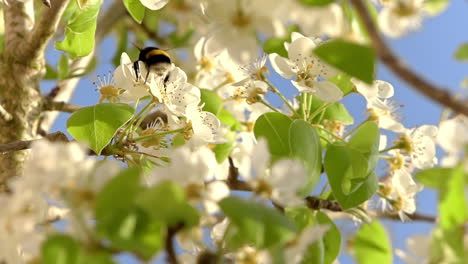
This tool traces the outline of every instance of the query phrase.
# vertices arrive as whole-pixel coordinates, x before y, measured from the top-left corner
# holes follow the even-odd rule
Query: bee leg
[[[146,74],[145,81],[144,83],[146,84],[149,74],[150,70],[149,72],[149,68]]]
[[[135,61],[133,64],[133,66],[135,73],[137,81],[139,81],[140,73],[138,61]]]

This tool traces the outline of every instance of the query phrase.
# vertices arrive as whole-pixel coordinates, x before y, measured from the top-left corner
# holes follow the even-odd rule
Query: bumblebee
[[[135,71],[136,75],[139,80],[140,76],[139,60],[145,64],[147,71],[145,78],[145,83],[146,83],[150,72],[155,74],[164,78],[164,83],[168,82],[169,76],[169,72],[171,69],[172,64],[170,56],[167,52],[163,50],[156,47],[146,47],[142,49],[140,51],[138,60],[133,63],[133,67]]]

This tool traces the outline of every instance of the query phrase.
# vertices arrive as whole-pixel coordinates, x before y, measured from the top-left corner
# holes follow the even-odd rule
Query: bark
[[[12,117],[8,119],[0,118],[0,144],[22,140],[32,139],[36,137],[39,117],[41,113],[43,104],[39,84],[45,72],[44,50],[47,43],[53,35],[63,12],[70,0],[53,0],[51,8],[44,10],[38,23],[34,24],[33,14],[27,5],[33,5],[32,1],[21,2],[13,1],[4,7],[5,41],[4,50],[0,59],[0,96],[2,108]],[[27,155],[27,151],[0,154],[0,191],[5,190],[8,179],[20,174],[23,163]]]

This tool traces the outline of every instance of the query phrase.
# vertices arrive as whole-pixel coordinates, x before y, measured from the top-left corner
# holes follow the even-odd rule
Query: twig
[[[167,254],[167,259],[168,263],[173,264],[178,264],[178,262],[174,247],[174,245],[173,241],[176,234],[179,231],[184,227],[184,223],[180,223],[173,227],[168,227],[165,242],[165,246]]]
[[[325,209],[338,212],[343,210],[340,204],[336,201],[334,201],[326,200],[311,196],[309,196],[305,198],[305,199],[307,207],[313,210]]]
[[[31,148],[32,143],[39,140],[44,140],[42,139],[34,139],[36,140],[31,140],[21,141],[4,144],[0,144],[0,153],[16,151],[23,150]],[[65,134],[59,131],[52,133],[45,136],[44,138],[47,139],[52,142],[67,142],[69,141]]]
[[[46,111],[60,111],[70,113],[74,112],[81,108],[81,107],[76,105],[70,104],[63,102],[58,102],[49,100],[45,102],[44,109]]]
[[[418,213],[415,213],[406,215],[410,220],[411,221],[420,221],[424,222],[435,223],[437,222],[437,218],[435,217],[422,214]],[[389,219],[394,220],[401,220],[400,216],[398,214],[390,213],[380,213],[382,214],[377,214],[376,217]]]
[[[340,204],[335,200],[327,200],[312,196],[308,196],[304,199],[307,207],[313,210],[325,209],[333,212],[344,213],[344,211]],[[227,178],[226,183],[231,190],[244,191],[253,191],[247,182],[238,180],[238,169],[234,165],[231,157],[228,158],[230,164],[229,171],[228,180]],[[407,215],[410,220],[428,222],[435,223],[437,219],[433,216],[429,216],[417,213]],[[387,213],[383,213],[381,214],[375,214],[376,217],[389,219],[396,220],[400,220],[400,218],[397,214]],[[280,205],[272,201],[273,204],[279,211],[284,212],[284,208]]]
[[[386,44],[381,37],[365,5],[362,0],[351,0],[365,27],[370,37],[374,49],[381,60],[398,76],[424,95],[444,106],[449,108],[458,113],[468,116],[468,104],[457,99],[449,92],[447,90],[437,87],[414,72],[397,57]]]

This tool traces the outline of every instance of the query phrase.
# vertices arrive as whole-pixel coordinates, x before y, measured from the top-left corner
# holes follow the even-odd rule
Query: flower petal
[[[282,57],[275,53],[269,55],[269,57],[271,64],[273,68],[278,74],[287,79],[289,79],[295,76],[296,74],[292,69],[290,61]]]
[[[336,102],[342,99],[343,97],[343,93],[335,84],[325,81],[321,82],[314,82],[315,93],[319,99],[320,99],[327,102]]]

